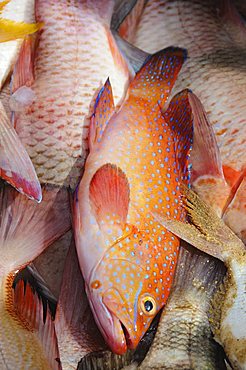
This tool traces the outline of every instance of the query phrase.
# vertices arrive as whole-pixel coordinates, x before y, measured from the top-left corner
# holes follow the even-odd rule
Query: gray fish
[[[221,343],[234,369],[246,369],[246,309],[246,249],[243,243],[223,221],[214,212],[211,208],[207,205],[191,190],[186,189],[186,196],[183,201],[188,212],[190,223],[186,223],[178,222],[174,220],[161,218],[156,214],[156,219],[163,224],[166,228],[174,233],[197,248],[223,261],[227,269],[226,281],[224,291],[220,291],[214,299],[214,312],[213,329],[216,340]]]

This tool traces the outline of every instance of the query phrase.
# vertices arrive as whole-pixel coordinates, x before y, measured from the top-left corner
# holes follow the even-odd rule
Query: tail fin
[[[52,186],[45,186],[43,189],[43,200],[39,205],[23,196],[7,185],[1,184],[0,189],[0,208],[1,212],[0,223],[0,274],[7,274],[10,272],[26,265],[36,257],[48,246],[71,228],[71,224],[69,208],[69,199],[67,189],[58,189]]]
[[[148,57],[142,67],[136,75],[129,87],[129,94],[145,100],[149,103],[156,104],[163,106],[166,101],[173,86],[177,78],[179,72],[183,64],[187,57],[187,53],[185,49],[173,47],[168,47]]]

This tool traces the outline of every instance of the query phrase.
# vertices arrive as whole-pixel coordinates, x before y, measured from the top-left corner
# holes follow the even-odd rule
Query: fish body
[[[246,326],[241,324],[246,320],[245,304],[246,306],[246,275],[245,277],[246,255],[245,246],[242,241],[233,232],[214,212],[211,207],[205,204],[192,190],[187,190],[186,195],[187,199],[185,201],[190,217],[191,224],[187,223],[177,222],[174,220],[162,220],[157,216],[160,222],[170,230],[174,232],[182,238],[202,251],[220,259],[224,263],[227,268],[226,281],[222,290],[217,292],[213,300],[213,308],[212,312],[213,318],[211,325],[213,329],[216,340],[221,343],[234,369],[246,369],[246,363],[245,345],[246,341]]]
[[[114,97],[118,103],[123,96],[130,77],[130,73],[128,67],[118,51],[109,29],[110,18],[113,12],[114,1],[104,1],[99,3],[95,1],[48,1],[37,0],[36,5],[36,20],[45,23],[39,36],[39,41],[35,56],[34,67],[35,78],[30,87],[34,97],[31,102],[15,113],[15,124],[16,130],[34,165],[41,183],[49,183],[74,187],[78,181],[88,149],[87,140],[91,101],[109,75],[112,83]],[[23,95],[21,88],[21,83],[15,84],[21,74],[23,65],[19,65],[19,70],[15,71],[13,82],[15,89],[15,100],[20,101]]]
[[[85,280],[87,294],[97,323],[109,346],[115,353],[125,353],[127,346],[134,349],[146,331],[155,315],[167,300],[174,272],[178,252],[179,240],[162,228],[152,219],[151,212],[155,209],[162,213],[167,213],[178,219],[183,217],[179,212],[179,186],[182,181],[186,181],[188,157],[192,139],[192,123],[186,117],[186,94],[182,93],[174,98],[164,117],[160,108],[161,103],[166,100],[185,57],[184,50],[175,48],[168,48],[149,58],[129,87],[126,99],[119,110],[115,112],[110,84],[108,80],[98,96],[90,127],[90,153],[86,162],[84,175],[75,196],[74,210],[75,216],[74,225],[76,246],[81,269]],[[127,343],[121,324],[126,329]]]
[[[221,1],[222,7],[218,2],[210,1],[179,1],[149,1],[141,18],[134,42],[136,46],[148,52],[153,52],[169,45],[184,47],[188,50],[189,57],[177,80],[174,93],[188,87],[198,96],[202,103],[215,132],[224,168],[225,177],[235,182],[245,166],[246,162],[245,146],[246,134],[246,124],[245,120],[246,106],[246,68],[245,64],[246,42],[246,33],[245,26],[230,1]],[[229,4],[227,9],[225,4]]]

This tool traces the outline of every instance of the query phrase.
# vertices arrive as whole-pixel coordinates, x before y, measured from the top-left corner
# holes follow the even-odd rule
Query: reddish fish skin
[[[124,353],[128,347],[135,348],[156,314],[165,303],[168,297],[174,273],[180,240],[160,226],[152,216],[152,212],[157,211],[178,219],[182,218],[179,202],[180,192],[179,186],[182,181],[186,181],[188,154],[191,146],[192,136],[192,123],[187,117],[191,116],[187,109],[186,93],[175,96],[163,118],[160,107],[167,99],[185,57],[184,50],[176,48],[168,48],[151,57],[136,76],[128,90],[127,98],[116,114],[114,113],[113,100],[109,81],[107,81],[97,100],[90,130],[90,153],[87,160],[83,177],[76,194],[74,206],[74,223],[76,246],[81,269],[85,280],[87,293],[95,319],[106,341],[115,353]],[[121,324],[125,327],[128,333],[126,341]]]

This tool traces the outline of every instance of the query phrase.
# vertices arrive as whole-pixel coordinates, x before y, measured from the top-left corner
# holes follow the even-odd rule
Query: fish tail
[[[24,355],[21,359],[17,357],[15,366],[25,368],[30,365],[30,360],[33,361],[32,366],[38,366],[43,365],[42,368],[61,369],[59,358],[59,353],[54,324],[54,318],[56,306],[56,299],[48,289],[44,281],[34,267],[28,267],[16,273],[11,273],[6,276],[1,277],[0,284],[0,301],[4,303],[4,307],[0,307],[1,311],[5,313],[1,322],[0,326],[7,336],[11,338],[9,347],[3,346],[4,356],[7,361],[12,357],[14,351],[18,350],[23,355],[26,351],[27,342],[32,342],[32,355],[28,356],[28,360],[26,360]]]
[[[8,185],[4,184],[0,184],[0,207],[1,211],[0,226],[0,275],[5,275],[26,265],[35,258],[53,242],[64,234],[71,226],[69,207],[69,199],[67,189],[60,189],[53,186],[47,186],[43,187],[43,198],[40,204],[36,203],[24,196]]]
[[[183,64],[187,57],[187,50],[176,47],[168,47],[148,57],[130,85],[129,88],[129,95],[137,97],[146,100],[150,104],[154,104],[158,103],[161,107],[165,103],[177,78],[179,72]]]

